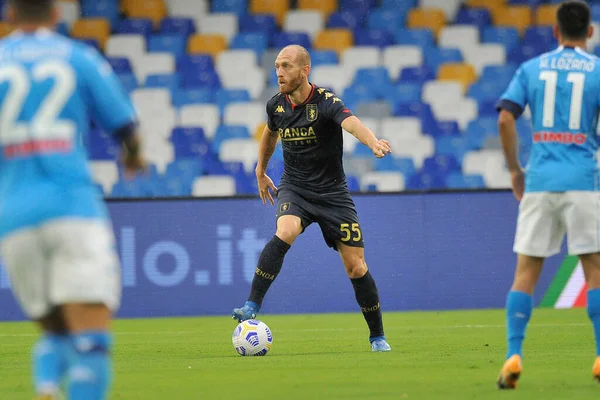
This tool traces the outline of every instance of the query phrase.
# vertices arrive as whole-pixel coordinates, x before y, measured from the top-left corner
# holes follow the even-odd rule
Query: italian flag
[[[545,295],[539,307],[567,308],[582,307],[586,307],[587,301],[587,286],[585,280],[582,266],[577,256],[567,256],[561,265]]]

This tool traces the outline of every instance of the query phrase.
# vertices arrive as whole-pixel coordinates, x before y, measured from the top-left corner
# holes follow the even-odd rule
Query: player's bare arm
[[[341,123],[342,128],[357,138],[360,142],[369,147],[377,158],[383,158],[386,154],[391,153],[390,143],[386,140],[377,138],[371,130],[366,126],[355,116],[350,116]]]
[[[259,192],[263,204],[266,204],[267,199],[274,206],[274,202],[270,189],[275,193],[277,190],[271,178],[266,173],[267,165],[275,150],[277,143],[278,134],[272,131],[266,126],[265,126],[259,145],[259,150],[257,166],[255,170]]]
[[[133,178],[136,173],[144,171],[147,166],[145,161],[141,154],[141,143],[139,135],[137,131],[137,123],[130,123],[119,129],[115,132],[115,136],[120,140],[122,149],[121,157],[126,173],[129,178]]]
[[[505,157],[507,162],[508,168],[511,174],[512,186],[513,192],[517,200],[521,201],[524,191],[524,174],[518,158],[518,138],[516,128],[516,123],[515,116],[510,112],[506,110],[502,110],[499,115],[498,124],[499,132]]]

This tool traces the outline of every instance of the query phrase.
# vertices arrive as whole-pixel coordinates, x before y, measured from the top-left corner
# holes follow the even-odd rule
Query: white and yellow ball
[[[232,342],[235,349],[241,356],[264,356],[269,352],[272,346],[273,338],[272,334],[268,326],[264,322],[254,319],[241,322],[234,330],[232,337]]]

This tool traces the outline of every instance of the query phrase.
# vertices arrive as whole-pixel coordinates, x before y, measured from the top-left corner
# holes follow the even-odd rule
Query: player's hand
[[[386,140],[383,139],[379,139],[373,143],[370,147],[373,153],[377,158],[381,158],[385,156],[386,154],[391,153],[390,143]]]
[[[146,171],[147,165],[144,159],[138,154],[133,155],[127,152],[123,157],[123,163],[125,171],[125,176],[129,179],[133,179],[137,173]]]
[[[515,197],[519,202],[522,199],[524,191],[525,182],[524,181],[524,171],[520,168],[515,171],[511,171],[512,190]]]
[[[276,194],[277,189],[273,182],[269,176],[263,173],[264,174],[257,174],[257,182],[260,196],[263,204],[266,204],[267,198],[272,205],[274,205],[274,200],[272,196],[271,191]]]

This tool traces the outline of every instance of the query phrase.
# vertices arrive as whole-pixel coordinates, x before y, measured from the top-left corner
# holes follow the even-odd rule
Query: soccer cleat
[[[373,352],[384,352],[391,351],[391,347],[386,340],[385,336],[379,336],[381,337],[370,338],[371,346]]]
[[[246,320],[254,319],[259,312],[260,308],[256,303],[248,301],[247,300],[243,307],[233,309],[232,314],[232,318],[237,320],[240,323]]]
[[[497,380],[497,385],[499,389],[515,389],[522,370],[521,358],[517,353],[508,359],[504,364],[501,370]]]
[[[597,356],[594,363],[593,368],[593,378],[600,382],[600,356]]]

